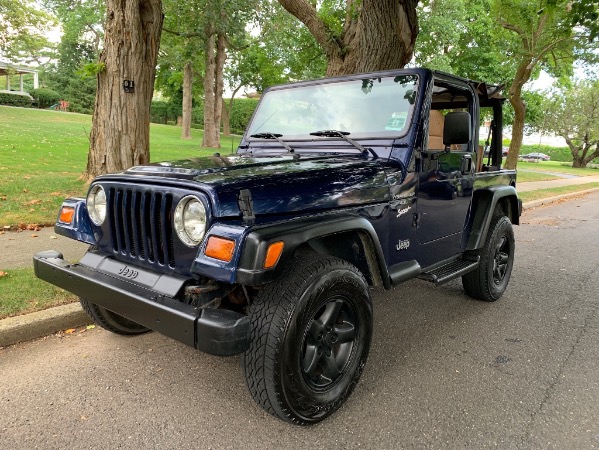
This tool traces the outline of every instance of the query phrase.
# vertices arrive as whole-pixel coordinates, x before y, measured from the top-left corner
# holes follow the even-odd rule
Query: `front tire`
[[[249,311],[251,325],[250,346],[243,356],[242,361],[247,386],[254,400],[269,413],[289,422],[304,425],[319,422],[337,410],[351,394],[361,375],[369,351],[372,329],[372,309],[368,286],[363,276],[356,267],[341,259],[318,255],[308,255],[292,260],[283,276],[263,289],[251,305]]]
[[[150,331],[149,329],[124,317],[86,300],[81,297],[79,300],[82,307],[95,324],[111,332],[122,335],[136,335]]]
[[[515,240],[511,222],[505,215],[493,217],[484,245],[478,252],[480,259],[480,264],[475,270],[466,274],[462,277],[462,282],[465,292],[474,299],[492,302],[498,300],[504,293],[508,285],[514,261]]]

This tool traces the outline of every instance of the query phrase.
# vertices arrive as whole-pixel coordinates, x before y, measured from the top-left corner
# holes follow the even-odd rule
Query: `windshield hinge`
[[[253,201],[252,196],[250,191],[246,189],[241,189],[238,198],[238,202],[240,210],[242,214],[243,222],[244,225],[253,225],[255,222],[255,216],[253,208]]]

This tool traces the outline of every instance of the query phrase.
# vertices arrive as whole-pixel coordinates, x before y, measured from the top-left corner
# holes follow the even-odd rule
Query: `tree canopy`
[[[545,113],[540,128],[553,133],[564,138],[573,156],[573,167],[584,167],[592,160],[599,157],[599,79],[579,81],[562,87],[546,96],[543,106]]]

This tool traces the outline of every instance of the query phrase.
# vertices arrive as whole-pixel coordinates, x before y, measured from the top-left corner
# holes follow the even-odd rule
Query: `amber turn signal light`
[[[74,216],[75,211],[73,207],[62,207],[60,212],[59,221],[66,224],[71,224]]]
[[[266,269],[274,267],[278,262],[281,254],[284,247],[284,242],[279,241],[269,245],[267,250],[265,259],[264,264],[264,268]]]
[[[227,262],[230,262],[232,259],[235,247],[235,241],[230,240],[215,236],[210,236],[205,251],[205,255],[212,258]]]

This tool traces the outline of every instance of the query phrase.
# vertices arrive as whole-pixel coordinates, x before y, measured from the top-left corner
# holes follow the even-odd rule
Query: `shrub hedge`
[[[239,134],[243,133],[258,103],[258,99],[235,99],[233,105],[230,117],[230,125],[232,133]],[[177,117],[182,115],[182,108],[180,104],[174,104],[169,101],[160,101],[152,101],[151,112],[151,121],[155,123],[160,123],[165,124],[172,123],[176,123]],[[192,110],[192,128],[202,128],[204,119],[204,106],[202,101],[197,101]]]
[[[30,91],[31,95],[37,103],[37,108],[47,108],[57,103],[61,98],[60,94],[52,89],[46,88],[38,88]]]
[[[32,100],[30,96],[26,93],[14,92],[0,92],[0,105],[14,106],[27,107],[31,106]]]

